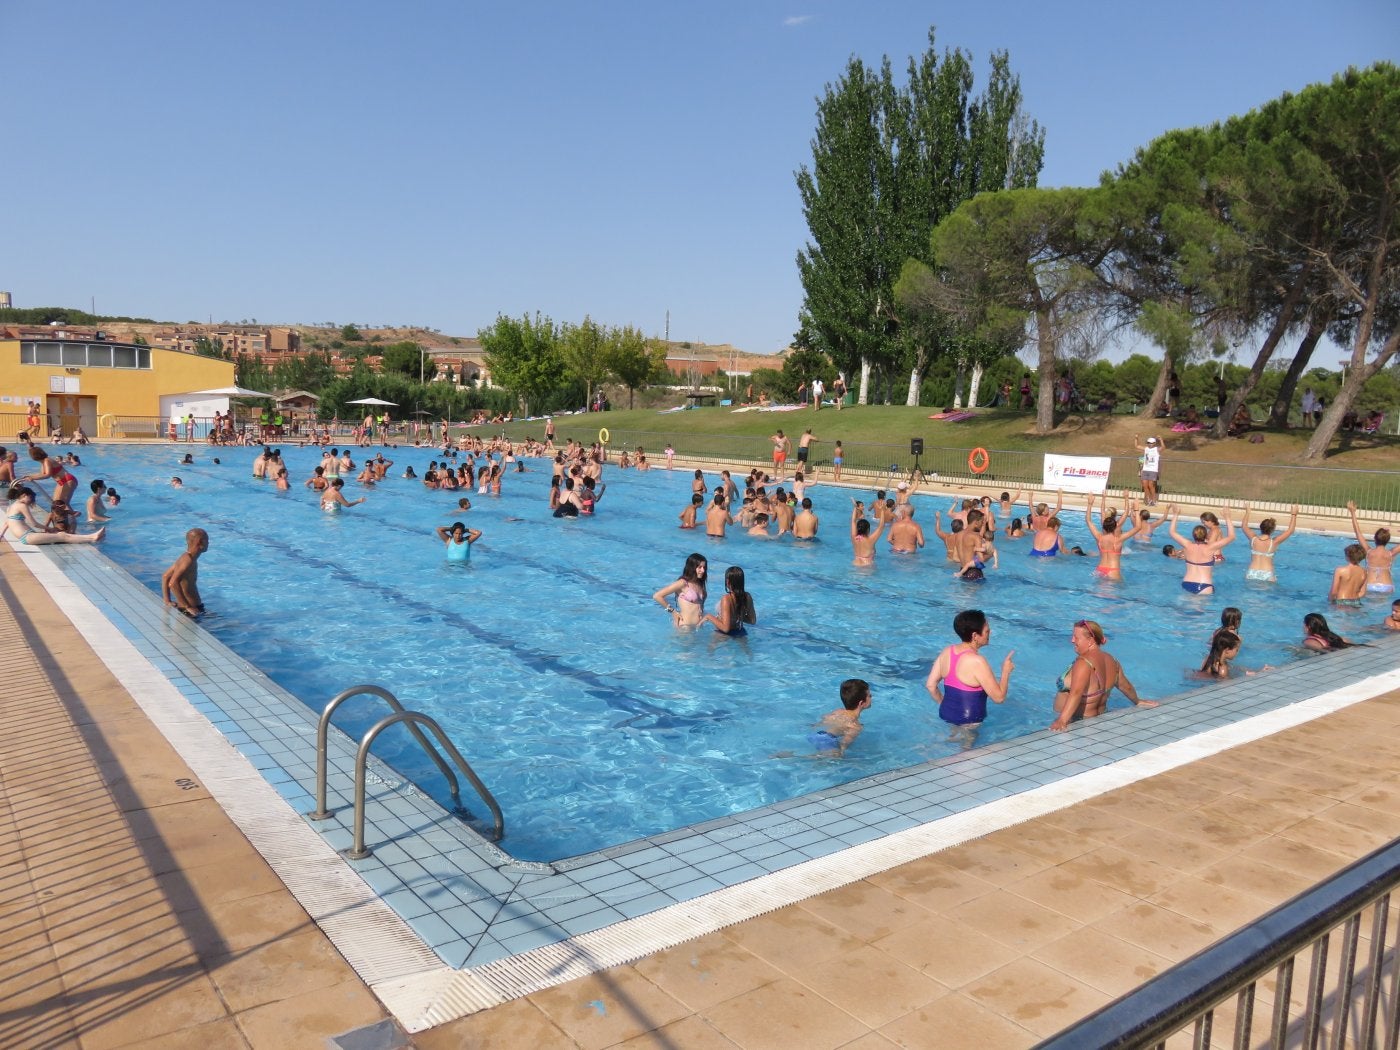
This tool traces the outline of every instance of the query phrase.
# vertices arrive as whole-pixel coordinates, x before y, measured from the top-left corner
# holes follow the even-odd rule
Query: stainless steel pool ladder
[[[313,820],[326,820],[335,813],[327,807],[328,734],[331,718],[338,707],[349,698],[366,694],[376,696],[387,702],[394,712],[371,727],[362,738],[357,751],[354,784],[354,846],[347,854],[351,859],[362,859],[373,854],[364,842],[364,816],[368,758],[371,746],[382,731],[402,722],[447,779],[455,813],[463,814],[458,781],[451,768],[419,728],[426,726],[490,809],[494,820],[492,841],[500,841],[504,835],[504,822],[501,810],[494,797],[448,738],[435,720],[421,713],[407,710],[391,692],[379,686],[362,684],[344,690],[329,701],[319,718],[317,734],[317,809],[307,816]]]

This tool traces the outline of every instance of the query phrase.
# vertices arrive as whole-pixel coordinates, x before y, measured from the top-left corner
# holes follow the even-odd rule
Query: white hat
[[[1158,439],[1154,436],[1147,438],[1146,444],[1150,445],[1154,445],[1158,443]]]
[[[897,490],[908,490],[909,486],[908,482],[901,481],[897,486]]]

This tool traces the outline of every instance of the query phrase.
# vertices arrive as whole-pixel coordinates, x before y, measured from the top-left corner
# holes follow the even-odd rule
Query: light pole
[[[426,349],[420,344],[416,344],[420,354],[420,386],[424,384]]]

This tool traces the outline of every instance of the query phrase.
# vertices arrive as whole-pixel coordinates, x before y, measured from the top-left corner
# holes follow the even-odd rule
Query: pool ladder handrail
[[[427,727],[492,812],[494,824],[492,841],[500,841],[504,836],[504,821],[502,812],[496,800],[434,719],[421,713],[407,710],[391,692],[378,686],[363,684],[346,689],[330,700],[319,718],[317,736],[317,809],[307,816],[313,820],[327,820],[335,812],[327,808],[327,756],[330,719],[341,703],[354,696],[367,694],[377,696],[386,701],[394,712],[371,727],[361,740],[357,751],[355,771],[354,824],[354,846],[346,855],[353,859],[362,859],[373,854],[364,843],[364,816],[368,758],[371,746],[380,733],[395,724],[404,723],[448,781],[455,813],[465,813],[461,804],[459,784],[450,767],[424,735],[419,725]]]

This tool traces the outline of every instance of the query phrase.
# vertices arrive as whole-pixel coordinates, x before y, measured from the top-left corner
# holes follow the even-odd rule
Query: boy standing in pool
[[[1367,573],[1364,564],[1366,557],[1366,548],[1360,544],[1350,544],[1344,550],[1347,563],[1335,569],[1328,597],[1331,604],[1355,607],[1360,607],[1362,598],[1366,592]]]
[[[863,729],[859,715],[872,704],[869,682],[859,679],[848,679],[841,684],[840,693],[843,707],[828,713],[815,725],[809,739],[817,751],[816,757],[831,758],[841,758]]]
[[[161,584],[163,601],[167,605],[173,605],[181,612],[196,619],[206,611],[198,590],[198,557],[209,549],[209,536],[203,528],[192,528],[186,534],[187,549],[162,576]]]

